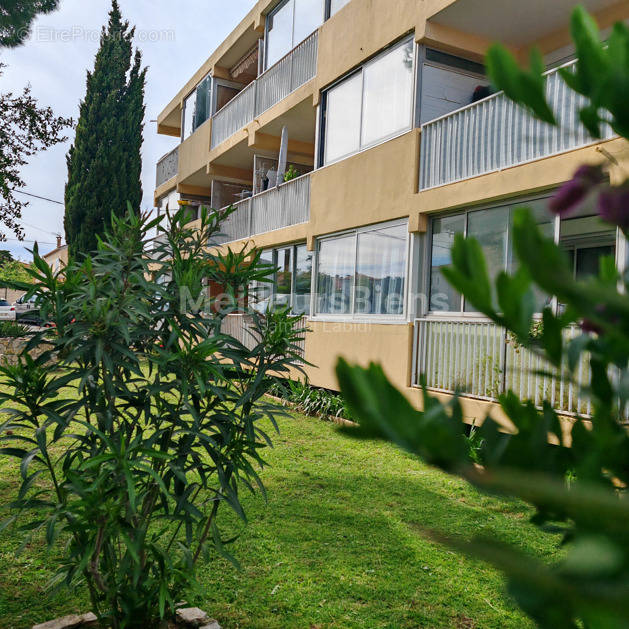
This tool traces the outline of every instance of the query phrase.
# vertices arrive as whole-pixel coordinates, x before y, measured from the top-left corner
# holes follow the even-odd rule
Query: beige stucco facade
[[[558,154],[545,154],[531,161],[420,191],[419,179],[422,132],[417,120],[410,128],[335,163],[320,167],[322,93],[330,86],[403,37],[410,36],[419,50],[424,46],[477,63],[482,61],[489,45],[498,39],[523,60],[535,45],[545,54],[559,53],[570,44],[569,12],[578,2],[557,0],[551,11],[545,2],[533,0],[527,10],[545,18],[514,23],[512,12],[520,10],[517,2],[455,0],[351,0],[318,28],[316,75],[212,148],[212,120],[208,121],[180,145],[178,175],[156,189],[156,200],[171,190],[209,196],[213,181],[250,181],[255,153],[269,154],[279,151],[281,126],[289,127],[289,154],[315,166],[310,176],[309,221],[254,235],[226,245],[235,250],[249,245],[264,249],[306,242],[308,250],[315,251],[321,237],[398,219],[408,220],[409,244],[407,286],[416,284],[416,274],[426,274],[425,261],[412,254],[413,238],[423,239],[435,213],[493,203],[497,201],[550,190],[568,180],[580,164],[606,162],[611,155],[618,163],[610,168],[612,182],[620,181],[629,164],[629,146],[619,139],[584,144]],[[421,405],[419,389],[413,387],[414,317],[418,314],[407,304],[403,320],[359,319],[309,317],[305,356],[313,366],[305,368],[312,385],[333,389],[337,386],[334,368],[339,356],[364,366],[373,361],[381,363],[389,376],[416,404]],[[261,0],[162,111],[157,122],[160,133],[178,135],[181,130],[181,110],[184,99],[208,73],[227,79],[230,67],[265,34],[265,18],[278,1]],[[617,20],[629,20],[628,3],[590,0],[584,2],[604,30]],[[465,399],[462,406],[469,421],[480,421],[496,405],[479,399]],[[418,78],[414,107],[418,111],[422,85]]]

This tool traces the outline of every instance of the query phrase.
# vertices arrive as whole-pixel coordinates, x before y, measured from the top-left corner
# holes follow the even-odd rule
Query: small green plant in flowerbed
[[[330,390],[313,387],[307,382],[297,381],[275,378],[269,392],[273,395],[294,405],[306,414],[321,417],[334,417],[354,421],[353,417],[349,411],[341,395]]]
[[[13,321],[4,321],[0,323],[0,338],[17,338],[26,336],[30,333],[28,327]]]

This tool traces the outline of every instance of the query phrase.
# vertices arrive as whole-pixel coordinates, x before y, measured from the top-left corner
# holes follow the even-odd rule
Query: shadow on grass
[[[219,619],[224,629],[289,629],[459,627],[523,628],[532,626],[505,595],[502,577],[484,564],[461,556],[424,538],[418,527],[433,528],[465,537],[484,531],[526,551],[548,557],[555,555],[557,538],[540,533],[526,521],[531,512],[519,502],[486,497],[459,480],[436,471],[387,444],[355,441],[337,433],[332,425],[299,416],[281,419],[282,434],[276,437],[276,447],[266,453],[270,466],[261,473],[268,491],[268,503],[259,495],[242,497],[250,523],[243,531],[235,518],[227,515],[223,524],[225,535],[242,530],[242,536],[230,549],[242,565],[241,572],[221,559],[199,567],[197,597],[189,599]],[[14,552],[20,542],[6,530],[0,537],[0,629],[25,627],[57,616],[86,610],[87,598],[83,589],[44,593],[43,588],[54,572],[57,555],[48,553],[40,540],[15,559]],[[16,493],[16,470],[0,464],[0,505],[6,504]],[[0,519],[7,512],[0,507]]]

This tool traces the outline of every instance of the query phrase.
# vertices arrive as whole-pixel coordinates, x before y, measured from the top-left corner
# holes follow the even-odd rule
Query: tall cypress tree
[[[64,221],[67,241],[72,255],[85,254],[95,250],[98,234],[102,234],[109,221],[112,212],[119,214],[126,213],[128,202],[138,212],[142,197],[141,174],[141,158],[146,70],[141,67],[142,60],[140,51],[133,52],[132,42],[134,31],[127,22],[123,22],[117,0],[113,0],[108,25],[103,30],[93,72],[88,72],[86,95],[80,106],[80,112],[75,141],[67,157],[68,173],[65,195],[66,212]]]

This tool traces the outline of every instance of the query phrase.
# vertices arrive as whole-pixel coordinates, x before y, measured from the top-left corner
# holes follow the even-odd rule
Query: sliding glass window
[[[268,15],[266,23],[266,45],[265,68],[267,69],[275,64],[312,33],[323,23],[325,12],[325,0],[284,0]]]
[[[211,107],[212,78],[208,75],[204,80],[200,82],[193,92],[185,99],[182,117],[182,141],[193,135],[194,131],[209,119]]]
[[[324,109],[323,165],[336,161],[408,130],[412,127],[415,77],[415,47],[413,39],[409,38],[386,51],[324,93]]]
[[[327,103],[326,137],[325,148],[325,163],[329,163],[358,151],[360,147],[361,123],[360,117],[362,81],[362,75],[360,73],[349,78],[330,91],[326,97]]]
[[[323,240],[319,244],[317,262],[317,314],[327,314],[346,315],[351,314],[354,281],[356,240],[355,233],[347,236]]]
[[[350,0],[330,0],[329,13],[330,17],[337,13],[339,10],[349,3]]]
[[[317,250],[316,315],[402,317],[404,313],[408,242],[407,223],[400,223],[363,228],[343,235],[320,239]]]
[[[520,207],[528,207],[544,235],[555,240],[565,252],[575,278],[580,279],[597,273],[602,256],[614,256],[616,249],[616,232],[588,210],[564,220],[551,215],[547,207],[549,196],[527,199],[520,199],[498,206],[480,209],[474,209],[433,218],[431,225],[430,312],[462,312],[472,313],[476,311],[473,305],[465,301],[451,286],[443,276],[442,270],[451,265],[451,250],[456,234],[475,238],[479,243],[484,255],[489,276],[493,283],[501,271],[514,272],[518,265],[510,234],[515,210]],[[552,296],[543,293],[538,289],[534,289],[536,308],[539,313],[553,302]]]
[[[268,16],[267,20],[265,68],[269,68],[289,52],[292,48],[292,42],[294,10],[294,0],[286,0]]]
[[[299,245],[295,247],[295,271],[293,283],[293,298],[292,309],[295,314],[310,315],[311,299],[312,273],[313,253],[307,250],[306,245]]]
[[[366,146],[393,135],[402,130],[410,128],[413,102],[414,71],[414,40],[408,40],[390,51],[375,62],[366,66],[363,72],[363,104],[361,146]]]
[[[195,129],[194,123],[196,104],[196,91],[195,91],[185,99],[183,111],[182,134],[182,140],[184,140],[191,136]]]
[[[300,244],[274,249],[265,250],[262,254],[262,262],[271,265],[276,269],[271,283],[256,283],[250,292],[252,307],[259,312],[264,313],[273,308],[278,307],[289,306],[294,314],[306,315],[310,314],[312,266],[312,253],[308,251],[305,244]]]
[[[404,314],[404,299],[408,232],[406,224],[398,226],[358,233],[358,245],[355,298],[355,313],[363,315],[388,315],[399,316]]]
[[[509,244],[510,216],[511,211],[509,207],[501,207],[476,211],[468,213],[468,222],[467,235],[476,239],[479,243],[484,255],[490,280],[492,284],[500,272],[506,270],[507,266]],[[464,310],[474,312],[475,308],[470,304],[466,302]]]
[[[441,271],[452,266],[451,251],[456,234],[461,234],[465,232],[465,214],[457,214],[434,219],[432,223],[432,237],[430,283],[430,310],[451,312],[460,311],[462,306],[461,297],[447,281]]]
[[[293,247],[288,247],[277,250],[276,254],[277,258],[276,262],[277,266],[276,297],[275,303],[279,306],[291,305],[294,272],[293,265]]]

